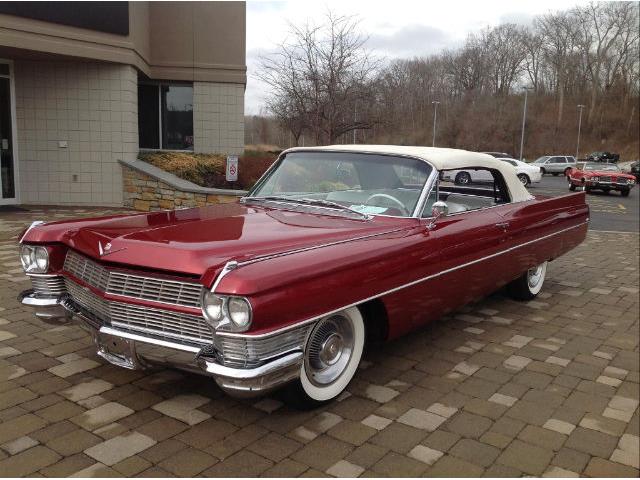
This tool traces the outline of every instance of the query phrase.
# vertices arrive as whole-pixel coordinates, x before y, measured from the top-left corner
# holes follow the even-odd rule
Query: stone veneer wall
[[[244,84],[194,82],[193,122],[194,130],[194,152],[201,153],[242,154],[244,147]]]
[[[234,191],[205,188],[180,179],[147,164],[143,165],[141,161],[135,162],[122,162],[124,198],[124,206],[133,208],[142,211],[152,211],[204,206],[210,204],[228,203],[236,202],[246,191]],[[183,185],[175,186],[176,182]],[[133,169],[131,165],[138,165]]]
[[[108,205],[121,206],[123,200],[121,167],[118,160],[134,160],[138,154],[137,71],[132,66],[107,63],[56,61],[35,61],[15,60],[16,115],[17,119],[17,152],[21,202],[26,204],[85,205]],[[66,146],[60,146],[60,142],[66,142]]]

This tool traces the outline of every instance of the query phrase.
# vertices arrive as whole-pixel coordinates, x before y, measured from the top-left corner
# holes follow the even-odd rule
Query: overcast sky
[[[400,0],[312,0],[258,1],[248,0],[247,5],[247,56],[248,80],[245,101],[245,114],[259,114],[268,88],[257,80],[254,75],[259,56],[272,51],[288,37],[290,23],[299,25],[309,21],[320,21],[328,10],[340,15],[356,15],[360,20],[361,32],[369,36],[368,47],[378,55],[387,58],[408,58],[436,53],[447,47],[455,47],[463,42],[468,33],[507,22],[529,24],[536,15],[554,11],[567,9],[584,2],[580,0],[513,0],[509,1],[483,0],[454,1]]]

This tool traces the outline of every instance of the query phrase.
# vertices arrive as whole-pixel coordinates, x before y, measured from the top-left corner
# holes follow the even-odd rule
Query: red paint
[[[186,278],[210,287],[222,266],[231,259],[242,261],[265,255],[337,242],[341,243],[291,254],[242,266],[228,274],[219,285],[218,292],[247,296],[252,303],[254,318],[251,333],[263,332],[308,319],[371,297],[379,297],[386,308],[389,320],[389,337],[396,337],[468,302],[480,298],[516,278],[532,266],[566,253],[585,238],[588,213],[584,192],[556,198],[539,197],[530,201],[452,215],[439,219],[434,229],[428,229],[428,219],[378,217],[366,222],[338,217],[231,204],[176,211],[58,222],[36,227],[27,233],[24,241],[28,243],[63,244],[112,267],[153,271],[147,274]],[[98,242],[111,242],[114,253],[99,258]],[[152,302],[135,301],[119,297],[119,301],[162,307]],[[169,308],[173,310],[194,311],[184,307]]]
[[[575,185],[582,185],[583,181],[589,181],[589,179],[596,176],[599,177],[604,176],[611,177],[611,183],[616,183],[620,178],[624,178],[630,181],[632,185],[635,181],[635,177],[636,176],[619,171],[605,170],[581,170],[575,167],[570,170],[568,177],[569,182]]]

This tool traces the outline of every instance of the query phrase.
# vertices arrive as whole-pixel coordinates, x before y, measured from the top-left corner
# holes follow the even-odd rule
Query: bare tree
[[[377,64],[364,48],[366,38],[358,32],[358,21],[352,17],[338,16],[328,13],[322,25],[291,26],[291,38],[280,46],[277,53],[262,57],[258,77],[271,86],[272,90],[268,105],[273,114],[287,124],[293,135],[298,139],[303,130],[310,129],[318,144],[325,142],[333,143],[341,136],[356,129],[370,129],[373,121],[369,115],[354,115],[354,111],[360,106],[361,112],[370,103],[374,72]]]

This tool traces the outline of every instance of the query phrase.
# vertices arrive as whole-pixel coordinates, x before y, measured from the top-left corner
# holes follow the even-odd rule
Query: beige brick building
[[[118,206],[123,204],[122,168],[118,160],[135,160],[140,150],[151,149],[237,154],[242,152],[244,140],[244,92],[246,83],[245,48],[245,2],[78,2],[72,9],[63,4],[40,2],[2,2],[0,6],[0,204],[109,205]]]

